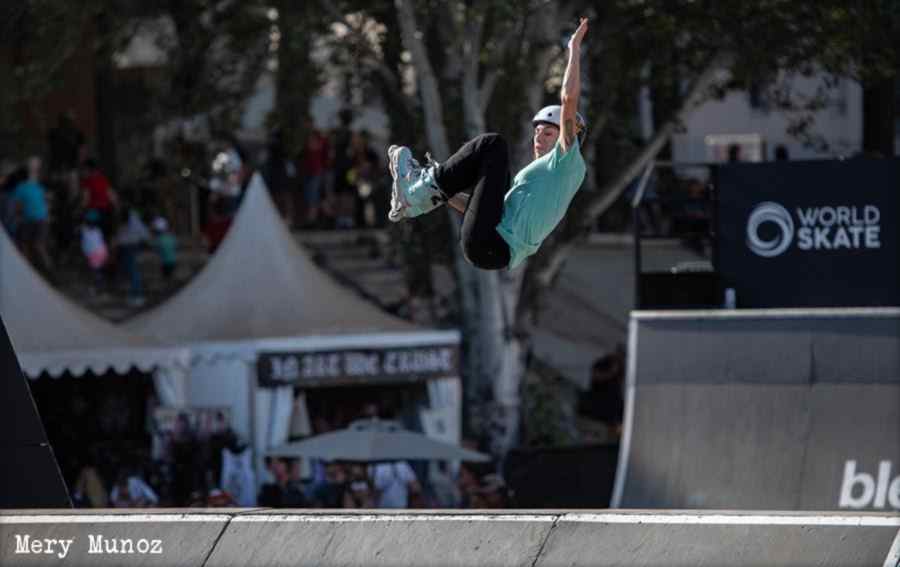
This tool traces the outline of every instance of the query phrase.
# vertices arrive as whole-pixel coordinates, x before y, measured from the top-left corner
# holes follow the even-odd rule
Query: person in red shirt
[[[81,185],[83,192],[83,205],[85,210],[97,210],[100,219],[98,224],[107,240],[111,237],[115,222],[114,212],[118,202],[118,198],[108,179],[102,172],[94,159],[88,159],[84,161]]]
[[[300,171],[303,181],[303,198],[305,209],[305,226],[313,227],[317,224],[319,217],[319,210],[323,200],[325,174],[330,165],[330,148],[328,139],[322,132],[315,128],[312,120],[307,120],[305,128],[307,135],[300,158]]]

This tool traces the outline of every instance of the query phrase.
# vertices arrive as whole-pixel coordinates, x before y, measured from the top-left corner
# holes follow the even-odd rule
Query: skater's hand
[[[583,38],[588,30],[588,20],[586,17],[582,17],[578,27],[568,42],[568,47],[570,51],[575,51],[579,49]]]

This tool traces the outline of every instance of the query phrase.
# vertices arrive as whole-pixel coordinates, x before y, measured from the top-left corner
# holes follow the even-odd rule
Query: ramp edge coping
[[[881,307],[816,308],[781,308],[759,309],[713,309],[691,310],[635,310],[631,312],[631,318],[639,320],[680,320],[725,319],[755,319],[759,318],[776,319],[811,318],[851,318],[855,317],[878,318],[891,318],[900,317],[900,307],[885,306]]]
[[[138,523],[267,522],[323,523],[402,522],[529,522],[550,523],[554,522],[581,523],[674,525],[725,525],[855,527],[900,527],[900,515],[867,515],[740,513],[701,513],[691,512],[671,513],[619,512],[578,513],[568,512],[550,514],[429,514],[312,514],[304,513],[288,514],[282,513],[249,515],[209,514],[114,514],[80,515],[76,514],[0,516],[0,525],[71,523],[81,524],[94,523]]]

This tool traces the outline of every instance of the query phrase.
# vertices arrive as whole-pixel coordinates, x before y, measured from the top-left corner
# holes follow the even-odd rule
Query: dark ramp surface
[[[728,512],[627,511],[510,513],[336,513],[308,511],[172,510],[89,513],[0,513],[0,565],[56,565],[69,567],[114,565],[230,567],[308,565],[331,566],[521,566],[525,567],[560,566],[773,566],[896,567],[900,556],[900,515],[881,513],[836,514]],[[91,537],[111,541],[130,541],[134,549],[159,549],[160,553],[91,552]],[[25,534],[29,542],[65,539],[73,541],[63,557],[58,543],[52,554],[22,552]]]
[[[764,509],[779,510],[900,510],[900,308],[762,310],[677,312],[633,312],[630,326],[626,415],[613,506],[632,508]]]
[[[21,369],[4,325],[0,318],[0,450],[4,456],[0,464],[0,508],[54,508],[70,506],[68,493],[29,389],[28,383]]]

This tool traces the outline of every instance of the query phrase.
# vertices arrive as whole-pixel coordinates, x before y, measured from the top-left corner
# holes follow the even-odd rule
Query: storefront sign
[[[354,382],[367,383],[412,381],[458,374],[458,347],[454,345],[441,345],[388,349],[369,349],[280,353],[274,352],[260,353],[257,364],[258,384],[263,387],[274,387],[288,385],[321,385]]]

